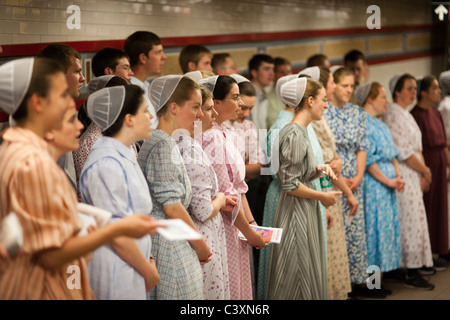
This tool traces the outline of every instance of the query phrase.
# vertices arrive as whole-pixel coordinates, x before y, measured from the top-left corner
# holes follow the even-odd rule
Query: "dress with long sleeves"
[[[219,192],[223,192],[227,195],[236,196],[240,202],[241,195],[247,192],[248,187],[245,181],[245,164],[239,152],[234,143],[235,139],[232,131],[228,131],[214,121],[212,127],[197,138],[202,145],[203,150],[208,157],[216,174],[219,188]],[[228,266],[230,285],[230,299],[235,300],[249,300],[253,299],[251,278],[251,268],[248,244],[238,238],[238,230],[232,223],[232,215],[226,212],[221,211],[222,217],[224,222],[226,239]]]
[[[190,180],[175,141],[167,132],[157,129],[153,129],[151,138],[144,141],[138,156],[138,162],[146,178],[153,204],[152,216],[157,219],[167,219],[162,206],[181,203],[187,211],[192,197]],[[157,286],[151,289],[149,296],[151,300],[203,300],[203,278],[201,266],[196,253],[188,241],[169,241],[157,234],[152,236],[152,254],[155,258],[160,280]]]
[[[443,98],[438,107],[438,110],[441,114],[442,120],[443,120],[446,137],[447,142],[450,142],[450,96],[447,96]],[[449,234],[450,232],[450,181],[448,181],[447,186],[447,191],[448,197],[447,197],[449,216]],[[449,236],[449,248],[450,246],[450,234]],[[448,175],[450,175],[450,172],[448,172]],[[450,148],[449,151],[450,153]]]
[[[367,134],[370,146],[367,152],[366,171],[364,175],[364,191],[365,215],[367,238],[368,265],[377,265],[383,273],[399,268],[401,259],[400,229],[398,212],[397,197],[397,190],[386,186],[373,177],[367,170],[372,164],[376,163],[383,174],[389,179],[395,178],[396,174],[392,160],[398,156],[398,152],[395,146],[388,128],[380,119],[367,115]]]
[[[356,176],[357,172],[357,165],[356,156],[358,151],[366,151],[368,148],[368,142],[366,134],[366,125],[367,121],[366,114],[361,107],[348,103],[341,107],[334,106],[329,103],[328,109],[324,110],[324,116],[335,137],[336,148],[338,156],[342,159],[344,163],[341,174],[343,177],[350,178]],[[344,223],[346,234],[347,248],[349,261],[351,282],[355,284],[364,284],[367,277],[367,259],[366,232],[364,212],[363,180],[353,192],[353,193],[359,204],[357,212],[354,217],[349,217],[349,213],[350,209],[344,194],[341,199],[341,203],[344,219]]]
[[[333,219],[333,223],[331,228],[327,230],[327,246],[328,268],[328,291],[330,300],[346,300],[351,289],[348,255],[346,247],[346,241],[341,202],[339,195],[335,205],[327,207]],[[324,161],[328,165],[334,158],[336,147],[333,133],[329,127],[326,120],[323,116],[322,119],[311,123],[315,131],[321,147]],[[339,191],[339,188],[333,186],[333,191]]]
[[[15,212],[23,230],[23,252],[8,261],[0,260],[0,300],[53,300],[94,299],[95,297],[89,283],[86,258],[82,257],[74,260],[55,270],[49,270],[38,264],[35,258],[35,254],[47,249],[62,247],[68,239],[77,235],[81,228],[81,224],[77,214],[77,201],[75,192],[63,171],[50,156],[47,142],[29,130],[18,127],[11,127],[4,131],[2,136],[3,141],[0,147],[0,223],[11,212]]]
[[[421,131],[422,135],[423,156],[426,164],[430,169],[432,174],[432,180],[428,191],[424,193],[424,202],[428,219],[428,223],[432,252],[441,255],[447,255],[449,251],[448,209],[447,188],[447,160],[445,151],[446,147],[446,136],[443,121],[439,111],[434,108],[423,109],[417,105],[410,111],[416,121]]]
[[[431,247],[426,214],[420,180],[421,174],[408,166],[405,161],[413,155],[417,156],[419,160],[422,160],[420,153],[422,150],[422,139],[420,130],[412,115],[406,110],[394,102],[388,106],[383,118],[391,133],[395,145],[399,153],[398,159],[400,172],[405,184],[404,191],[397,193],[399,215],[402,257],[401,258],[401,266],[405,268],[421,268],[424,266],[429,267],[433,266]]]
[[[93,146],[80,175],[80,189],[82,202],[104,209],[112,213],[111,224],[125,217],[135,213],[150,214],[152,207],[152,200],[144,177],[139,167],[133,150],[112,137],[100,137]],[[147,296],[144,277],[131,265],[121,258],[109,243],[93,251],[92,259],[89,264],[89,272],[91,285],[98,299],[103,300],[145,300]],[[151,237],[147,235],[135,240],[144,257],[149,261],[151,249]]]
[[[212,201],[215,197],[218,191],[218,185],[216,175],[209,160],[198,142],[187,134],[179,133],[175,138],[181,153],[192,188],[192,198],[188,210],[197,228],[210,248],[212,253],[211,261],[202,265],[203,277],[203,292],[205,300],[229,300],[230,296],[225,229],[222,216],[219,212],[212,218],[208,219],[213,211]]]
[[[263,218],[263,226],[272,226],[281,190],[281,185],[276,175],[274,175],[266,195]],[[279,116],[273,124],[267,136],[267,153],[268,157],[275,156],[272,149],[272,142],[276,142],[280,131],[284,126],[291,122],[294,116],[294,113],[284,110],[279,112]],[[257,297],[261,300],[264,299],[267,274],[267,267],[270,255],[270,248],[262,248],[260,253],[258,269]],[[324,163],[321,147],[314,130],[311,124],[307,126],[308,136],[317,163],[322,164]],[[326,233],[327,227],[325,207],[320,202],[319,206],[321,211],[322,221],[322,226],[324,229],[324,233],[325,239],[323,244],[326,248]],[[313,182],[314,189],[321,192],[320,180],[316,178]]]
[[[328,299],[327,267],[322,220],[319,205],[319,201],[310,199],[296,197],[287,193],[297,189],[301,183],[309,188],[314,189],[311,179],[317,174],[317,166],[306,128],[296,123],[288,123],[279,134],[279,155],[280,165],[278,174],[281,184],[281,191],[276,210],[273,226],[283,229],[283,237],[280,243],[272,247],[269,263],[266,292],[267,300],[317,300]]]

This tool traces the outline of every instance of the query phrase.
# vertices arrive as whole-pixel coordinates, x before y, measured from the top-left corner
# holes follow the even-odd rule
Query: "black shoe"
[[[445,255],[440,255],[439,257],[446,260],[448,262],[450,262],[450,253],[449,253]]]
[[[436,273],[436,269],[433,267],[423,267],[419,269],[418,270],[419,274],[424,275],[434,275]]]
[[[408,274],[405,278],[404,285],[407,289],[408,288],[419,290],[433,290],[435,286],[431,283],[427,281],[418,273],[409,277]]]
[[[405,271],[401,269],[396,269],[391,271],[385,272],[383,274],[383,279],[390,279],[403,280],[405,276]]]
[[[440,257],[437,259],[433,259],[434,267],[436,271],[445,271],[447,268],[447,261],[444,259]]]

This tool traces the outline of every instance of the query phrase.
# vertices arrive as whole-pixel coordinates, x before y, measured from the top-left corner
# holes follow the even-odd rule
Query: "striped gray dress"
[[[296,190],[301,183],[313,190],[312,179],[316,173],[317,166],[312,148],[309,141],[306,128],[296,123],[290,123],[281,130],[279,137],[279,152],[280,166],[277,174],[280,180],[282,189],[276,210],[273,227],[283,228],[283,237],[280,244],[272,245],[267,282],[267,300],[311,300],[328,299],[326,253],[322,244],[324,239],[319,202],[315,200],[299,198],[286,193],[291,191]]]

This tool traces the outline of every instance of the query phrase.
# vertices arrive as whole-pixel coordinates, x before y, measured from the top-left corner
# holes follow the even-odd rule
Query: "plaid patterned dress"
[[[151,139],[145,141],[139,153],[138,162],[146,177],[153,203],[153,210],[151,215],[157,219],[167,219],[162,206],[180,203],[187,209],[191,200],[191,185],[176,142],[169,134],[161,130],[154,129]],[[158,235],[152,235],[152,253],[155,258],[158,271],[161,279],[157,286],[151,289],[148,297],[153,300],[203,300],[203,281],[202,270],[196,253],[188,241],[168,241]]]

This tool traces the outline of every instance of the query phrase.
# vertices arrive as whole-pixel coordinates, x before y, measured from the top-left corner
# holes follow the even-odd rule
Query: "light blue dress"
[[[338,155],[343,161],[342,176],[348,178],[356,176],[357,172],[357,168],[356,155],[358,151],[367,151],[369,144],[366,133],[367,117],[363,109],[359,106],[348,103],[341,107],[337,107],[328,103],[328,107],[323,113],[335,137],[336,147]],[[341,199],[349,261],[351,282],[355,284],[364,284],[367,277],[367,249],[364,205],[363,188],[364,182],[363,180],[353,193],[359,204],[357,212],[354,217],[349,217],[349,207],[345,195],[342,195]]]
[[[273,226],[273,223],[281,189],[281,184],[276,174],[275,174],[266,194],[266,197],[263,216],[263,226]],[[272,155],[272,143],[278,143],[278,134],[284,126],[291,122],[294,116],[294,113],[284,110],[282,110],[270,129],[267,136],[267,156],[269,160]],[[260,249],[257,289],[257,300],[265,300],[265,291],[268,268],[268,264],[270,256],[270,247]],[[310,123],[307,128],[308,137],[314,153],[315,159],[318,164],[322,164],[324,163],[322,151],[321,147],[312,125]],[[320,211],[322,219],[322,225],[324,237],[324,242],[323,244],[325,252],[327,252],[326,245],[327,247],[327,228],[325,207],[319,202]],[[321,191],[320,182],[319,178],[312,181],[315,190]]]
[[[366,171],[364,175],[364,191],[365,215],[367,238],[367,242],[368,264],[379,266],[382,272],[390,271],[400,267],[401,253],[400,228],[397,201],[397,191],[384,185],[374,178]],[[367,135],[370,145],[367,156],[366,168],[370,167],[373,163],[377,163],[381,171],[390,179],[395,178],[395,169],[391,161],[399,154],[394,144],[391,133],[386,125],[380,120],[367,115]]]
[[[152,210],[152,200],[144,177],[137,162],[135,152],[115,139],[108,137],[101,137],[93,146],[81,173],[80,178],[80,191],[83,202],[106,210],[112,213],[111,223],[136,213],[149,214]],[[145,300],[147,296],[145,285],[145,280],[140,273],[116,254],[109,243],[92,252],[94,253],[88,267],[91,286],[98,300]],[[146,259],[150,259],[151,245],[151,239],[149,235],[135,240]]]
[[[154,129],[152,133],[152,137],[144,142],[139,152],[138,162],[145,176],[153,203],[152,216],[158,219],[167,219],[162,206],[181,203],[187,211],[192,197],[191,183],[175,140],[165,131]],[[169,241],[157,234],[152,236],[152,253],[155,258],[160,280],[157,286],[151,289],[149,293],[150,299],[163,300],[203,300],[203,278],[201,266],[196,253],[188,241]]]

